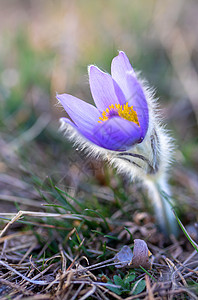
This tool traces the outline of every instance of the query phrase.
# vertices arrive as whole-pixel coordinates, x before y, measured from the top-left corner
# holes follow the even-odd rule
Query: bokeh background
[[[4,186],[9,182],[5,174],[9,174],[15,178],[22,178],[26,180],[31,176],[39,175],[44,181],[47,176],[57,176],[56,180],[69,187],[77,187],[81,179],[84,168],[85,159],[79,157],[69,144],[58,131],[59,124],[58,120],[60,116],[64,116],[65,112],[56,104],[55,94],[66,92],[92,103],[87,74],[87,65],[95,64],[104,70],[109,72],[112,58],[116,55],[118,50],[125,51],[136,70],[140,70],[151,86],[156,89],[156,97],[159,97],[165,122],[176,142],[176,153],[171,176],[172,187],[176,197],[189,211],[189,220],[196,221],[196,214],[194,210],[198,208],[198,137],[198,17],[198,0],[166,0],[149,0],[145,1],[135,0],[111,0],[107,1],[78,0],[0,0],[0,126],[1,134],[0,138],[1,158],[0,166],[2,195],[17,195],[17,189],[11,190]],[[95,172],[100,183],[104,183],[103,175]]]

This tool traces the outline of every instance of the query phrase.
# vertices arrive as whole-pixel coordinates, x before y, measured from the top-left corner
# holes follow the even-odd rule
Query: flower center
[[[122,118],[135,123],[139,126],[140,126],[137,115],[136,111],[133,108],[133,106],[128,107],[128,102],[125,102],[127,103],[123,105],[117,104],[113,104],[109,106],[106,110],[102,112],[102,117],[99,117],[100,121],[97,122],[101,123],[104,121],[106,121],[112,117],[116,116],[120,116]]]

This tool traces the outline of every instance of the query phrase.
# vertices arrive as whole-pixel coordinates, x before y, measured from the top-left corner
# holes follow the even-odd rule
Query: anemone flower
[[[119,172],[129,175],[130,178],[137,178],[141,180],[148,189],[150,193],[150,197],[153,202],[157,222],[161,230],[169,235],[171,233],[176,234],[176,225],[174,216],[171,210],[171,206],[167,199],[170,194],[167,182],[167,173],[172,151],[172,141],[165,130],[160,123],[156,106],[156,102],[153,98],[153,92],[149,90],[145,81],[141,80],[132,67],[125,53],[120,50],[119,55],[113,58],[111,66],[111,75],[102,71],[94,65],[88,67],[90,89],[95,105],[94,106],[80,99],[68,94],[57,95],[57,98],[71,119],[65,118],[61,118],[61,128],[65,130],[66,136],[87,153],[95,157],[104,159],[115,166]]]

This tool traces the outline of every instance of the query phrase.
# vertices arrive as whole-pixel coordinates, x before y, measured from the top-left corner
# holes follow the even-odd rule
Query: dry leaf
[[[130,247],[125,245],[115,256],[114,259],[115,262],[119,262],[121,263],[115,266],[118,268],[122,268],[130,265],[130,264],[132,260],[133,254],[130,248]]]
[[[145,241],[140,239],[135,239],[134,242],[133,256],[132,259],[130,266],[134,268],[140,267],[141,266],[144,268],[149,269],[151,266],[151,264],[149,260],[150,252]]]

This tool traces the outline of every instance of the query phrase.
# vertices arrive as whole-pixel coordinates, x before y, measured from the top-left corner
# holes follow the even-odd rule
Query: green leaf
[[[124,278],[124,282],[127,283],[129,283],[133,281],[134,281],[136,275],[134,274],[136,273],[132,273],[128,275]]]
[[[125,281],[124,282],[124,291],[125,291],[129,292],[130,290],[130,283]]]
[[[113,278],[116,285],[119,285],[123,288],[125,288],[124,282],[118,275],[114,275]]]
[[[122,293],[122,292],[121,288],[114,287],[108,286],[106,286],[107,288],[113,292],[118,295],[121,295]],[[110,280],[106,283],[112,284],[114,283]]]
[[[135,285],[135,288],[132,294],[135,295],[136,295],[142,292],[145,288],[146,284],[145,285],[145,280],[140,280],[137,284],[137,282],[131,285],[134,287]]]

